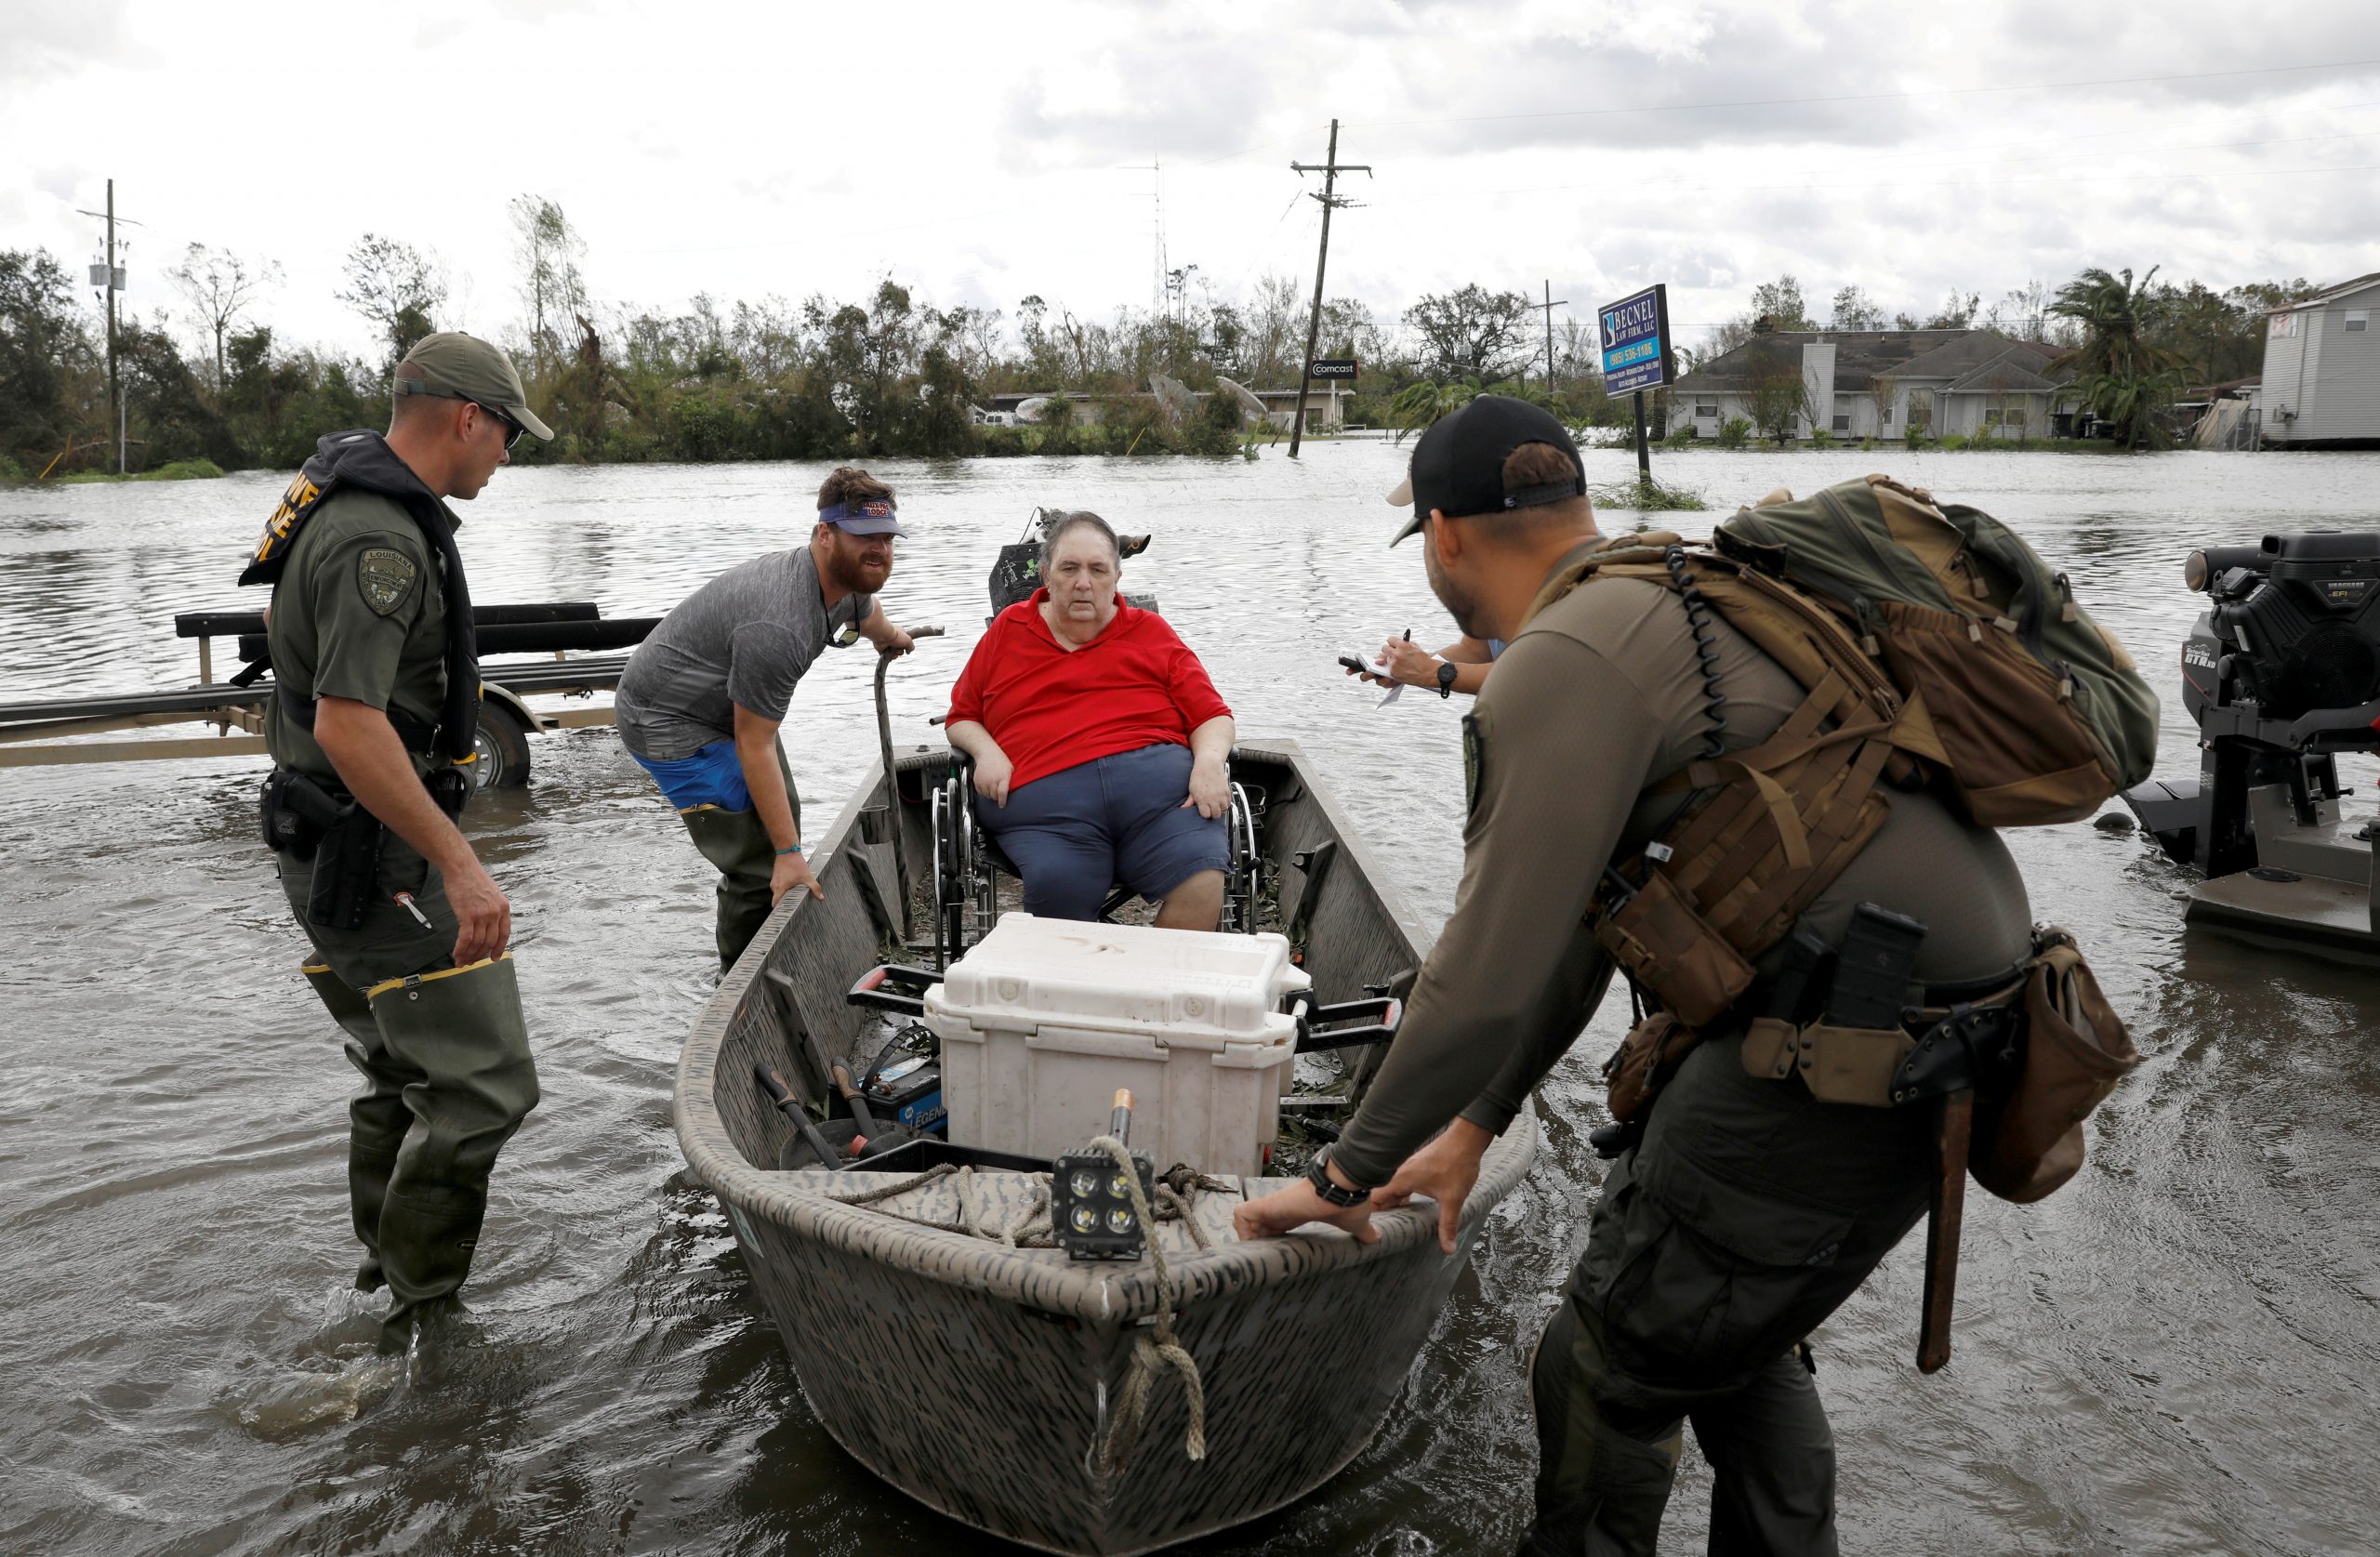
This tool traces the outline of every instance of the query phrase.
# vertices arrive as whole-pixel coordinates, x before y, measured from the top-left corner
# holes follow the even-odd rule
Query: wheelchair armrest
[[[878,1009],[919,1019],[924,1015],[923,992],[943,981],[942,973],[905,965],[884,964],[867,970],[846,993],[847,1003],[854,1007]]]
[[[1308,1052],[1388,1042],[1394,1038],[1402,1018],[1402,1001],[1395,996],[1377,996],[1327,1006],[1313,1006],[1309,998],[1301,1002],[1296,1013],[1298,1027],[1297,1052]],[[1357,1021],[1368,1016],[1376,1020],[1355,1026],[1316,1030],[1333,1023]]]

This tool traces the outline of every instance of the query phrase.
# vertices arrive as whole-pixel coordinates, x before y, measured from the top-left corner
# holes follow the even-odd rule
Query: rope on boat
[[[849,1195],[836,1195],[827,1197],[844,1205],[862,1207],[903,1194],[963,1170],[945,1163],[928,1169],[910,1178],[871,1190]],[[966,1200],[962,1191],[962,1206]]]
[[[1131,1361],[1118,1396],[1117,1417],[1099,1452],[1099,1471],[1105,1478],[1120,1471],[1138,1438],[1145,1416],[1149,1392],[1161,1369],[1170,1366],[1183,1378],[1188,1414],[1183,1450],[1190,1461],[1203,1461],[1206,1453],[1204,1385],[1196,1360],[1177,1339],[1173,1327],[1173,1292],[1148,1197],[1142,1188],[1139,1172],[1125,1144],[1113,1136],[1102,1135],[1089,1142],[1089,1149],[1105,1152],[1118,1166],[1143,1228],[1158,1290],[1158,1307],[1152,1332],[1136,1335]],[[1169,1183],[1165,1191],[1202,1247],[1205,1241],[1186,1206]]]

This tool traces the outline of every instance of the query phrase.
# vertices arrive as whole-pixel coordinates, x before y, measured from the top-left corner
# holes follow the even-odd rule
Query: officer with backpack
[[[2024,883],[1987,817],[2033,821],[2093,807],[2153,748],[2154,705],[2134,673],[2082,642],[2096,627],[2056,593],[2008,602],[2002,570],[2039,561],[1987,519],[1929,629],[1963,673],[2057,627],[2096,707],[2120,706],[2090,773],[2067,759],[2080,698],[2023,711],[2049,732],[1993,774],[1958,770],[1950,748],[1964,736],[2011,733],[1945,690],[1924,719],[1887,669],[1912,614],[1820,599],[1768,566],[1836,535],[1844,556],[1894,550],[1924,574],[1886,519],[1958,529],[1917,495],[1849,482],[1812,503],[1750,509],[1773,549],[1744,538],[1719,551],[1598,534],[1571,439],[1540,408],[1489,395],[1431,426],[1394,501],[1410,503],[1430,584],[1466,634],[1510,643],[1465,722],[1466,860],[1454,912],[1413,989],[1399,1035],[1357,1113],[1304,1181],[1236,1213],[1243,1238],[1325,1221],[1372,1242],[1372,1213],[1430,1198],[1449,1254],[1484,1154],[1568,1048],[1620,970],[1642,1018],[1608,1067],[1615,1120],[1593,1137],[1613,1161],[1580,1258],[1529,1365],[1541,1458],[1527,1552],[1652,1552],[1688,1422],[1712,1469],[1712,1550],[1797,1553],[1836,1550],[1834,1454],[1806,1339],[1932,1207],[1952,1221],[1968,1161],[1994,1167],[2003,1194],[2045,1194],[2079,1163],[2079,1116],[2111,1087],[2130,1050],[2069,939],[2033,934]],[[2034,1059],[2088,1043],[2025,1043],[2025,1012],[2100,1039],[2107,1062],[2082,1075]],[[1977,1149],[1937,1150],[1937,1131],[1971,1122]]]

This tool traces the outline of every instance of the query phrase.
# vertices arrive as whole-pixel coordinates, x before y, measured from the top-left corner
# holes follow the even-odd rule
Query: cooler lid
[[[1044,1025],[1122,1027],[1175,1039],[1207,1036],[1221,1041],[1270,1041],[1288,1020],[1277,1013],[1284,997],[1311,984],[1309,975],[1290,963],[1289,942],[1278,933],[1217,933],[1042,918],[1012,911],[951,968],[929,997],[930,1008],[977,1026],[1029,1030]]]

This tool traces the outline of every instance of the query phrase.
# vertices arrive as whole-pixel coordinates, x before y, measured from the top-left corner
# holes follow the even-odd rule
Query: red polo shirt
[[[1046,587],[1000,613],[976,645],[953,692],[947,718],[982,723],[1012,763],[1012,788],[1102,757],[1163,744],[1188,746],[1189,732],[1200,724],[1229,712],[1197,659],[1161,616],[1117,600],[1117,614],[1092,640],[1070,651],[1059,643],[1040,613],[1050,594]]]

